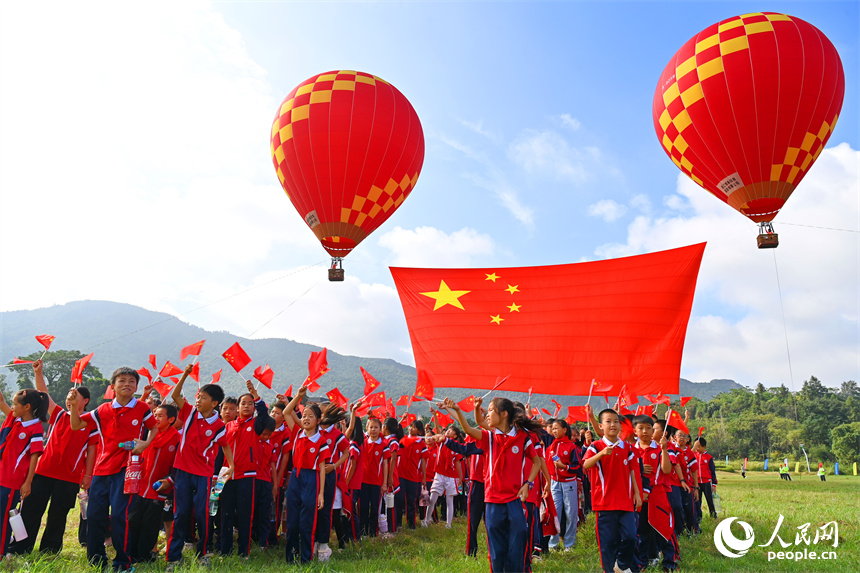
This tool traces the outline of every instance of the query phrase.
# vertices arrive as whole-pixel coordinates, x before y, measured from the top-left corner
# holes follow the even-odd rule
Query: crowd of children
[[[0,432],[0,511],[19,507],[29,536],[10,544],[9,518],[2,524],[2,555],[31,553],[44,512],[51,503],[39,551],[60,552],[68,513],[80,496],[88,561],[107,568],[106,538],[114,548],[113,570],[128,570],[136,563],[165,559],[169,572],[191,554],[206,567],[212,554],[248,556],[254,545],[267,552],[283,539],[286,562],[326,561],[332,556],[331,530],[340,548],[366,537],[397,535],[404,523],[409,530],[444,522],[449,529],[457,513],[467,518],[466,554],[478,555],[477,530],[484,520],[491,571],[530,571],[533,560],[545,558],[549,551],[573,551],[585,517],[593,511],[603,571],[675,570],[680,562],[678,536],[699,534],[703,498],[712,517],[716,517],[712,497],[717,477],[703,437],[690,444],[690,437],[652,416],[624,417],[609,408],[592,417],[594,432],[572,428],[564,419],[538,420],[527,415],[531,407],[497,396],[483,409],[481,399],[475,399],[475,425],[470,424],[456,402],[446,398],[438,407],[454,415],[460,425],[425,427],[421,420],[361,419],[357,402],[347,410],[333,403],[316,404],[306,401],[306,387],[267,406],[251,383],[239,398],[227,397],[216,383],[200,386],[191,404],[182,389],[192,366],[188,367],[165,403],[152,399],[148,385],[141,399],[135,398],[140,376],[132,368],[119,368],[110,379],[116,397],[87,412],[89,393],[83,386],[70,390],[63,409],[48,397],[40,360],[33,364],[36,388],[17,392],[10,407],[0,398],[0,408],[7,415]],[[162,555],[157,549],[160,530],[165,530],[167,543]],[[48,424],[47,440],[43,438],[41,421]]]

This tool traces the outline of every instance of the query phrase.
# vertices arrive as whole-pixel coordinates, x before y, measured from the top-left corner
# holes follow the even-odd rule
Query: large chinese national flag
[[[468,269],[436,269],[390,268],[403,306],[418,371],[431,373],[436,387],[491,388],[499,376],[510,376],[503,389],[558,395],[588,395],[592,379],[619,390],[626,384],[631,394],[678,393],[681,357],[698,274],[705,243],[656,253],[603,261],[540,267]]]

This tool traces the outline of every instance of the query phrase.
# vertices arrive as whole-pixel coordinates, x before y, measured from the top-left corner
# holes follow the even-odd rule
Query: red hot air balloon
[[[753,221],[760,224],[759,248],[776,247],[778,243],[771,222],[824,148],[833,130],[842,106],[845,80],[841,60],[833,44],[814,26],[796,17],[775,13],[753,13],[727,19],[707,28],[689,40],[670,60],[658,83],[653,103],[653,118],[656,131],[664,149],[679,169],[701,186]]]
[[[276,115],[271,130],[271,155],[281,185],[296,209],[333,259],[329,280],[343,280],[342,259],[372,232],[388,219],[412,191],[422,168],[425,148],[422,126],[411,104],[394,86],[376,76],[361,72],[340,70],[317,75],[301,83],[286,96]]]

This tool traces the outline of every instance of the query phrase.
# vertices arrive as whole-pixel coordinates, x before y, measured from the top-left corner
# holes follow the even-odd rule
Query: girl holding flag
[[[464,430],[487,455],[484,471],[487,534],[490,564],[493,573],[520,571],[531,572],[530,552],[531,546],[524,509],[524,504],[540,468],[540,459],[528,434],[538,429],[538,423],[530,420],[521,412],[516,411],[512,402],[506,398],[496,397],[488,405],[486,421],[491,431],[472,427],[465,418],[459,406],[448,397],[440,405],[456,415]],[[533,461],[531,471],[525,475],[525,459]]]

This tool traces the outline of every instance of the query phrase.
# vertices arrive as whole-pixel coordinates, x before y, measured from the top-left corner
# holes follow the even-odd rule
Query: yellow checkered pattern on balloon
[[[272,156],[276,158],[278,166],[277,173],[279,180],[283,185],[285,178],[281,166],[285,158],[284,153],[280,146],[276,149],[273,142],[276,134],[280,134],[280,141],[282,145],[293,137],[293,123],[308,119],[311,105],[330,102],[333,91],[355,91],[357,84],[364,84],[376,87],[377,82],[388,85],[386,81],[378,77],[347,70],[342,70],[317,76],[313,82],[309,82],[299,86],[292,98],[284,102],[280,108],[278,120],[273,122],[270,145]]]
[[[703,181],[692,173],[694,166],[685,155],[689,146],[683,136],[683,132],[691,123],[687,109],[705,97],[701,82],[710,78],[717,77],[724,72],[723,57],[749,48],[748,35],[773,31],[772,21],[790,21],[791,17],[781,14],[752,13],[736,17],[719,24],[717,32],[698,41],[695,45],[695,53],[677,66],[674,81],[663,91],[663,102],[665,107],[658,121],[663,132],[661,142],[672,160],[681,170],[703,187]],[[695,82],[691,84],[687,81],[681,83],[685,84],[684,92],[680,91],[679,82],[689,74],[694,74]],[[739,35],[731,30],[744,26],[744,34]],[[674,137],[669,135],[669,125],[675,126]],[[713,57],[706,59],[700,59],[699,55],[705,53]],[[669,112],[670,107],[680,109],[673,115]],[[680,98],[682,106],[672,105]],[[707,51],[715,46],[719,46],[719,50]]]
[[[838,114],[830,124],[825,120],[817,133],[807,132],[804,137],[800,147],[788,147],[783,163],[771,165],[771,181],[786,181],[793,184],[800,172],[805,172],[811,163],[816,160],[824,148],[824,141],[832,132],[838,119]]]
[[[399,206],[411,192],[417,181],[419,173],[417,171],[411,178],[406,174],[399,182],[391,178],[383,188],[374,185],[364,194],[360,191],[354,196],[352,207],[342,207],[340,221],[362,227],[367,218],[374,218],[381,211],[386,213],[390,210]]]

